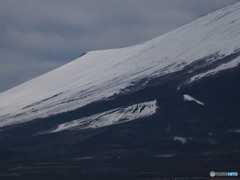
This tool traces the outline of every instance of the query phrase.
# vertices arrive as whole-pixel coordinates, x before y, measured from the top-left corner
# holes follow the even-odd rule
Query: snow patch
[[[98,128],[112,125],[126,122],[145,117],[152,115],[156,112],[157,107],[156,105],[156,101],[157,100],[153,101],[137,104],[124,108],[118,108],[86,117],[76,120],[58,125],[56,129],[51,131],[50,133],[53,133],[65,130],[75,130],[93,128]]]
[[[80,160],[90,160],[95,158],[91,156],[87,157],[77,157],[73,159],[77,161]]]
[[[184,101],[193,101],[197,103],[197,104],[204,105],[204,103],[194,98],[189,95],[183,95]]]
[[[194,76],[190,78],[189,84],[190,83],[191,83],[198,80],[202,79],[202,78],[210,76],[218,73],[224,70],[231,69],[238,66],[240,63],[240,57],[239,57],[234,60],[227,63],[224,63],[214,69],[208,71]]]
[[[236,130],[231,130],[228,132],[235,133],[240,133],[240,129],[234,129]]]
[[[154,155],[155,157],[160,158],[170,158],[175,156],[175,154],[161,154],[159,155]]]
[[[209,131],[208,136],[212,136],[213,134],[214,133],[210,132]]]
[[[187,143],[187,142],[189,138],[182,137],[176,136],[172,139],[175,141],[181,142],[183,144]]]

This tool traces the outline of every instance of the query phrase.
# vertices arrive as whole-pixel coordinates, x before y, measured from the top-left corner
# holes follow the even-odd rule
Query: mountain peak
[[[92,51],[69,63],[61,67],[0,94],[0,127],[26,122],[38,118],[42,118],[69,111],[82,107],[91,103],[109,98],[115,95],[128,92],[129,87],[137,85],[139,89],[145,87],[150,79],[161,77],[177,72],[181,71],[194,63],[205,60],[201,65],[190,71],[195,75],[191,77],[187,80],[191,82],[216,73],[223,70],[236,67],[239,63],[239,58],[237,54],[240,50],[240,3],[237,3],[208,14],[186,25],[147,42],[134,46],[118,49]],[[209,67],[200,73],[196,74],[198,68],[204,67]],[[234,56],[229,61],[221,62],[224,58]],[[185,82],[179,82],[179,86]],[[212,66],[218,62],[218,65]]]
[[[240,83],[240,2],[208,14],[182,27],[139,45],[118,49],[92,51],[61,67],[27,82],[1,94],[0,95],[0,154],[1,160],[0,177],[26,179],[51,179],[96,179],[100,180],[113,179],[132,179],[174,179],[203,180],[207,179],[211,170],[231,172],[239,172],[240,162],[239,142],[240,122]]]

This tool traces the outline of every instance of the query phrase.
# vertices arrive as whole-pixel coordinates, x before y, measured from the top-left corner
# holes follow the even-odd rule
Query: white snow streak
[[[172,139],[175,141],[178,141],[182,143],[183,144],[187,143],[188,139],[188,138],[176,136]]]
[[[53,133],[65,130],[75,130],[79,129],[98,128],[107,126],[126,122],[145,117],[152,115],[156,112],[157,107],[156,105],[156,101],[152,101],[150,102],[142,103],[134,105],[124,108],[119,108],[108,111],[101,113],[96,114],[88,117],[86,117],[59,125],[56,129],[51,131],[50,133]]]
[[[203,105],[205,104],[200,101],[194,98],[189,95],[183,95],[184,100],[187,101],[193,101],[197,103],[198,104]]]
[[[206,77],[212,75],[213,75],[223,70],[231,69],[239,65],[240,63],[240,57],[239,57],[234,60],[227,63],[222,64],[216,68],[203,73],[197,75],[192,77],[193,78],[191,78],[189,83],[191,83],[195,81],[204,78],[202,77]]]

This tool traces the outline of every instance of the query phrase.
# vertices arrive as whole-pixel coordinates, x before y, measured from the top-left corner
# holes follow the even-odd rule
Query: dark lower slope
[[[41,120],[37,120],[27,124],[2,131],[0,135],[0,178],[11,179],[102,179],[155,179],[179,177],[209,177],[210,170],[219,171],[240,171],[240,82],[240,70],[236,68],[198,81],[192,84],[183,87],[177,92],[179,74],[170,82],[163,79],[154,82],[153,86],[128,95],[124,95],[108,101],[96,103],[72,112]],[[151,117],[122,124],[102,128],[77,131],[67,131],[54,134],[36,135],[36,132],[44,131],[48,127],[54,127],[57,123],[64,122],[77,118],[128,104],[132,104],[157,99],[158,107],[158,112]],[[183,94],[187,94],[205,103],[204,107],[192,101],[183,101]]]

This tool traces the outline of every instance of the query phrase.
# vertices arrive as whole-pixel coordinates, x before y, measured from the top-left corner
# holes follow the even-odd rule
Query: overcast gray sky
[[[239,0],[0,0],[0,92],[6,90],[73,60],[83,53],[92,50],[123,47],[140,43],[160,35],[174,29],[191,21],[202,15]]]

